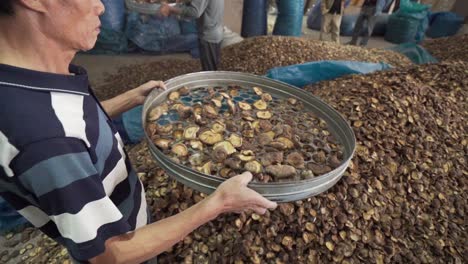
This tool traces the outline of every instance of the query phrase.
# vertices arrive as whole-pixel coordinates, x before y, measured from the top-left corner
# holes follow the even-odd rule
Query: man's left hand
[[[162,3],[160,9],[159,8],[159,13],[164,16],[167,17],[169,16],[171,11],[171,7],[166,3]]]
[[[136,104],[139,105],[143,104],[148,94],[154,89],[166,89],[165,85],[163,81],[156,81],[152,80],[134,89],[129,91],[129,96],[131,96]]]

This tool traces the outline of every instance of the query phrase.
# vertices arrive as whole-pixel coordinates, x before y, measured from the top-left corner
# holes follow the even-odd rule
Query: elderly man
[[[133,170],[126,154],[119,134],[109,119],[128,109],[143,103],[145,96],[154,88],[165,88],[162,82],[152,81],[110,100],[99,103],[90,89],[85,69],[69,64],[78,50],[91,50],[99,33],[99,15],[105,11],[100,0],[1,0],[0,8],[0,195],[30,222],[59,243],[65,246],[75,261],[97,263],[139,263],[153,258],[179,241],[196,228],[226,212],[253,210],[261,214],[277,205],[246,187],[252,176],[247,172],[223,183],[212,195],[185,211],[166,219],[150,224],[143,186]]]
[[[344,12],[344,0],[323,0],[321,3],[321,11],[323,16],[320,36],[320,40],[324,40],[324,34],[331,33],[331,38],[333,42],[340,43],[340,28],[341,24],[342,16]]]
[[[197,20],[199,36],[199,46],[202,69],[206,71],[216,71],[220,60],[221,44],[224,34],[223,28],[224,6],[224,0],[193,0],[188,3],[176,6],[171,6],[166,3],[161,4],[160,13],[165,16],[173,15],[177,15],[182,18],[196,18]]]

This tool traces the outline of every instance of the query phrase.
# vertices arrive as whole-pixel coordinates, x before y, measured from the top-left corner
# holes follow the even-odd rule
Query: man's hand
[[[162,3],[160,9],[159,8],[159,13],[164,16],[167,17],[170,15],[171,11],[171,7],[166,3]]]
[[[129,97],[134,101],[136,105],[140,105],[144,103],[145,99],[150,92],[154,89],[166,89],[165,85],[163,81],[155,81],[153,80],[143,84],[142,85],[127,92]]]
[[[249,172],[245,172],[228,180],[221,184],[213,194],[209,198],[213,199],[215,204],[218,206],[221,213],[232,212],[241,212],[247,210],[252,210],[259,214],[264,214],[267,209],[274,209],[277,207],[277,203],[270,201],[246,186],[252,179],[252,174]]]

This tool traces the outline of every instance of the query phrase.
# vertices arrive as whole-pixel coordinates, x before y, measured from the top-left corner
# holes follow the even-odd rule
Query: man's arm
[[[143,104],[146,97],[152,90],[156,88],[160,88],[165,89],[164,83],[161,81],[150,81],[136,88],[126,92],[111,99],[101,102],[102,105],[107,114],[111,117],[115,117],[139,105]]]
[[[264,214],[267,209],[272,209],[276,208],[277,204],[269,201],[247,187],[248,182],[252,179],[252,175],[247,172],[230,179],[219,186],[217,190],[207,198],[199,203],[176,215],[159,221],[141,228],[130,233],[111,238],[106,243],[106,249],[104,253],[90,260],[91,263],[140,263],[155,257],[183,239],[187,235],[195,229],[207,222],[216,218],[219,214],[227,212],[236,212],[246,210],[253,210],[259,214]]]
[[[193,0],[187,5],[185,5],[171,6],[166,3],[161,4],[160,13],[165,16],[173,15],[177,15],[188,18],[197,18],[201,17],[205,10],[208,4],[209,0]]]

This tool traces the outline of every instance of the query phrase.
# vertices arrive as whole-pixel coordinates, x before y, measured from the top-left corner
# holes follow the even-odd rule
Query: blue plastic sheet
[[[102,2],[105,7],[105,11],[100,17],[101,25],[106,28],[111,29],[115,31],[123,31],[125,26],[125,5],[124,0],[102,0]]]
[[[243,2],[242,26],[241,35],[245,38],[254,36],[267,35],[267,9],[268,5],[267,0],[249,0]]]
[[[122,114],[122,120],[129,142],[133,144],[139,143],[143,138],[144,136],[144,131],[142,121],[142,106],[138,106]]]
[[[0,234],[2,234],[10,231],[16,228],[23,226],[29,222],[23,217],[1,197],[0,198]]]
[[[308,85],[318,82],[338,78],[345,75],[354,74],[367,74],[376,71],[385,70],[391,68],[388,64],[382,63],[372,63],[348,61],[319,61],[317,62],[311,62],[307,63],[275,68],[268,71],[266,77],[284,82],[301,88]]]
[[[405,43],[403,44],[389,48],[389,50],[392,50],[400,53],[404,55],[410,59],[413,63],[418,64],[432,63],[436,63],[439,61],[431,55],[428,51],[421,46],[418,45],[414,43]]]

